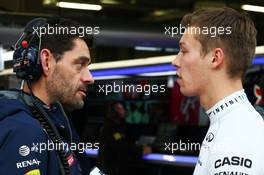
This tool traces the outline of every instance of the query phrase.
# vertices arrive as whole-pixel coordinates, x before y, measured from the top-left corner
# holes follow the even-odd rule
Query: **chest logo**
[[[207,135],[205,140],[208,142],[209,142],[213,141],[214,137],[214,134],[211,132],[210,131]]]

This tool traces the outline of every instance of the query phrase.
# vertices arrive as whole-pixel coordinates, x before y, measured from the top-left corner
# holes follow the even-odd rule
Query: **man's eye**
[[[87,67],[88,66],[87,63],[83,62],[77,64],[77,69],[80,70]]]
[[[78,63],[77,65],[76,63],[76,67],[79,71],[79,69],[82,69],[83,65],[82,63]]]

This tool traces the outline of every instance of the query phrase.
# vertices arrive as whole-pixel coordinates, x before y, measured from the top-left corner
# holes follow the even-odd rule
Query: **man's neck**
[[[50,105],[51,104],[51,100],[48,97],[48,95],[45,90],[45,87],[39,83],[32,83],[32,91],[34,95],[35,96],[41,100],[41,101],[47,105]],[[29,93],[30,93],[30,90],[27,84],[25,83],[23,87],[23,91]]]
[[[238,79],[236,80],[230,80],[223,82],[225,81],[218,81],[218,82],[214,84],[208,85],[205,91],[201,96],[200,94],[200,103],[206,111],[212,107],[219,101],[230,95],[235,92],[243,89],[242,82],[242,81]]]

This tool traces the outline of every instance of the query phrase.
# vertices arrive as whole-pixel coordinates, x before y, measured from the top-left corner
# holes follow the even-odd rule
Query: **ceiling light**
[[[58,0],[43,0],[43,5],[56,5],[57,1]]]
[[[115,0],[101,0],[101,3],[104,4],[119,4],[121,3]]]
[[[58,2],[56,5],[61,8],[79,9],[84,10],[93,10],[98,11],[102,9],[102,6],[101,5],[89,4],[79,3],[63,2]]]
[[[250,5],[244,4],[246,5],[242,5],[241,8],[244,10],[249,11],[260,12],[264,13],[264,7],[260,6]]]
[[[135,46],[135,50],[144,51],[161,51],[162,49],[163,48],[155,47],[151,47],[139,46]]]

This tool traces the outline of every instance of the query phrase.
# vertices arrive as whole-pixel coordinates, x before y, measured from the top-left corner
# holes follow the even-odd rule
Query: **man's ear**
[[[222,48],[215,48],[215,50],[214,48],[212,52],[211,63],[211,67],[214,68],[218,68],[223,65],[224,61],[224,52]]]
[[[40,60],[42,67],[43,71],[43,75],[46,76],[50,74],[52,70],[52,69],[56,63],[55,59],[53,55],[50,51],[49,49],[42,49],[40,53]]]

